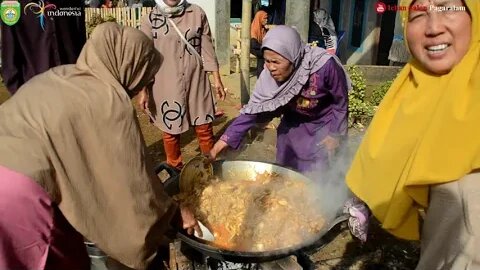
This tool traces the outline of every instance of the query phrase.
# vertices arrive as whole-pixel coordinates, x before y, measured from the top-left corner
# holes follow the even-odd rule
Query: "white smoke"
[[[320,210],[327,220],[332,220],[342,214],[343,208],[346,201],[353,196],[346,185],[345,178],[354,156],[363,136],[363,134],[350,135],[346,141],[341,144],[336,154],[329,162],[329,167],[326,171],[318,169],[319,170],[314,170],[306,174],[308,178],[309,178],[316,183],[316,190],[315,190]]]

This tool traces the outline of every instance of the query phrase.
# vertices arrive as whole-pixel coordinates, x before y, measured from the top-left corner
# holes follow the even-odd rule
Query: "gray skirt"
[[[439,269],[452,270],[467,270],[480,269],[480,171],[476,171],[456,181],[445,184],[432,186],[430,190],[430,204],[423,224],[421,240],[421,254],[419,263],[416,269],[421,270],[435,270]]]

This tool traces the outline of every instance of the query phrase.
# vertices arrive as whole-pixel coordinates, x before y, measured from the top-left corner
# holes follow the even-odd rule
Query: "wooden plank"
[[[170,243],[169,246],[169,266],[170,270],[177,270],[177,263],[175,253],[176,255],[175,247],[175,243]]]
[[[289,256],[289,257],[275,261],[262,263],[260,264],[260,268],[263,270],[301,270],[303,269],[298,263],[295,256]]]
[[[181,251],[181,241],[177,239],[172,243],[170,245],[170,264],[169,266],[171,270],[195,270],[194,266],[192,261],[187,258]]]
[[[128,12],[128,24],[129,26],[133,26],[133,9],[130,9],[126,12]]]
[[[137,27],[137,9],[135,8],[136,9],[131,9],[133,18],[132,25],[130,26],[134,27]]]
[[[119,18],[123,21],[122,22],[126,21],[127,15],[127,9],[123,9],[122,12],[121,18]]]
[[[130,9],[125,9],[124,11],[124,15],[123,22],[126,24],[124,25],[130,26]]]
[[[241,27],[237,27],[236,33],[237,35],[237,47],[236,47],[241,53]],[[240,63],[240,54],[238,54],[238,56],[236,58],[236,73],[240,73],[240,68],[241,70]]]

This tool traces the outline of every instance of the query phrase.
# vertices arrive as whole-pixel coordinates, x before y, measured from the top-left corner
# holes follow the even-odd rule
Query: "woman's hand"
[[[217,95],[217,98],[220,100],[225,100],[226,96],[226,90],[223,85],[220,75],[218,71],[214,72],[213,71],[214,83],[214,89]]]
[[[182,204],[180,204],[180,210],[182,221],[182,225],[183,229],[187,230],[187,233],[190,235],[194,233],[196,231],[199,236],[200,237],[204,236],[203,235],[197,220],[194,216],[193,211],[188,207]]]
[[[221,140],[218,140],[208,154],[208,158],[212,161],[213,161],[217,158],[218,154],[224,150],[228,145],[225,141]]]
[[[329,159],[330,159],[334,156],[336,151],[339,146],[339,139],[328,135],[320,142],[320,145],[325,147],[327,151]]]
[[[147,88],[146,87],[142,89],[138,94],[137,104],[138,104],[140,110],[145,112],[148,108],[148,105],[149,97]]]
[[[353,235],[363,242],[367,241],[369,222],[370,212],[367,205],[358,198],[354,197],[349,199],[348,199],[344,205],[343,209],[343,213],[349,216],[348,226],[352,235]]]

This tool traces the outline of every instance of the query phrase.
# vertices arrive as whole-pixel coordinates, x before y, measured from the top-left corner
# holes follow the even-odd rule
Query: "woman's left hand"
[[[348,199],[344,206],[343,211],[344,214],[348,214],[349,218],[348,225],[350,230],[353,235],[363,242],[366,242],[368,233],[369,222],[370,212],[367,205],[358,198],[354,197],[349,199]]]
[[[327,135],[320,143],[320,145],[324,146],[326,148],[329,158],[331,158],[333,157],[335,153],[337,148],[339,147],[339,139],[335,138],[331,136]]]

